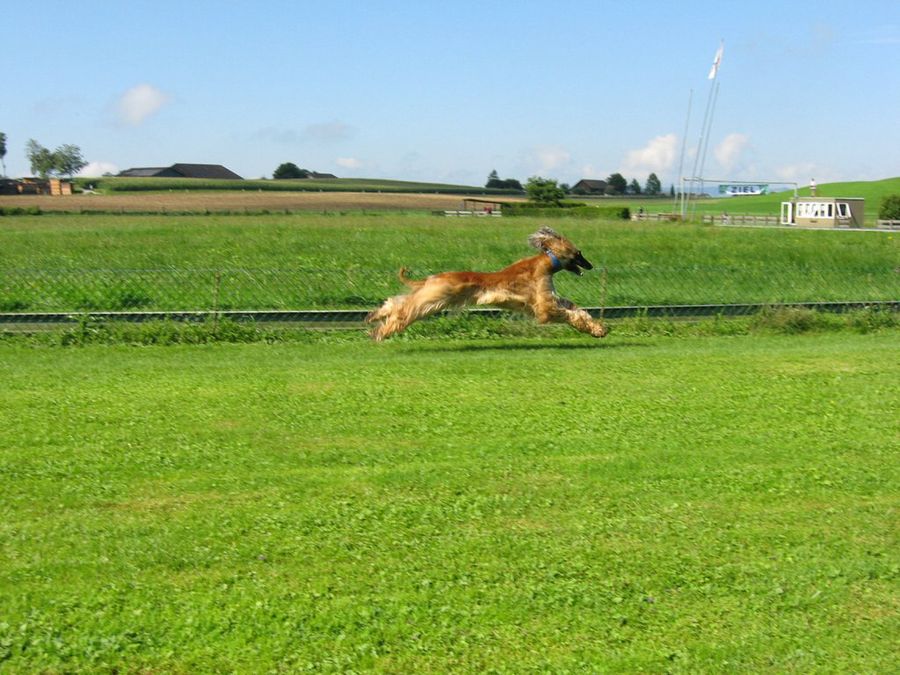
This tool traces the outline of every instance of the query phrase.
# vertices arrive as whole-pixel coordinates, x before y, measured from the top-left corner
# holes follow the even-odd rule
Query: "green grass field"
[[[405,265],[417,276],[452,269],[494,270],[533,253],[525,238],[545,221],[524,217],[489,221],[445,218],[418,214],[173,216],[119,215],[45,215],[0,218],[0,309],[14,311],[233,309],[370,308],[401,289],[395,271]],[[559,292],[582,305],[625,305],[897,300],[900,296],[900,236],[896,233],[745,229],[690,225],[560,219],[552,225],[575,241],[597,266],[607,268],[607,288],[603,289],[599,270],[579,279],[565,273],[556,276]],[[224,273],[216,290],[216,271]]]
[[[372,345],[358,332],[267,335],[245,326],[96,326],[0,340],[0,672],[216,672],[377,671],[400,672],[794,671],[885,672],[898,660],[897,470],[898,332],[894,318],[870,312],[844,320],[788,311],[719,325],[623,322],[601,343],[557,327],[545,330],[454,318],[420,324],[389,344]],[[394,273],[403,264],[422,274],[448,269],[497,269],[531,252],[524,242],[541,220],[460,221],[417,214],[173,216],[47,215],[0,218],[0,306],[17,312],[58,302],[69,308],[153,309],[174,302],[259,309],[370,306],[399,289]],[[760,230],[561,219],[553,223],[609,274],[605,293],[599,274],[557,276],[559,291],[583,304],[699,302],[900,298],[898,241],[893,233]],[[226,272],[213,300],[207,277]],[[152,342],[205,342],[213,345],[135,346]]]
[[[49,348],[14,341],[0,347],[0,670],[7,672],[271,672],[380,670],[394,672],[890,672],[898,663],[897,432],[898,332],[699,338],[517,339],[416,339],[375,346],[357,338],[311,344]]]
[[[283,180],[246,180],[242,181],[179,179],[89,178],[76,181],[82,187],[90,185],[106,193],[215,190],[281,192],[307,191],[352,192],[474,194],[508,195],[517,193],[472,186],[376,179]],[[720,198],[715,194],[718,185],[710,184],[705,187],[712,197],[696,201],[696,214],[720,214],[724,211],[735,214],[779,215],[781,202],[791,198],[792,190],[757,196]],[[880,180],[825,183],[818,186],[817,194],[826,197],[863,197],[866,201],[865,210],[867,221],[876,220],[881,200],[887,195],[900,194],[900,176]],[[673,198],[639,199],[628,197],[598,198],[572,195],[573,200],[602,205],[616,205],[627,206],[635,212],[641,207],[650,212],[672,212]],[[798,192],[800,196],[809,196],[809,187],[801,187]]]

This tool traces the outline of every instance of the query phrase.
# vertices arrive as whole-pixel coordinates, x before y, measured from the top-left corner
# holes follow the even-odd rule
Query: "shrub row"
[[[42,215],[42,210],[37,206],[31,206],[27,207],[0,207],[0,217],[7,216],[17,216],[28,215],[35,216]]]
[[[900,194],[893,194],[884,197],[881,203],[878,215],[878,218],[884,220],[900,220]]]
[[[75,325],[55,330],[39,330],[32,332],[0,330],[0,342],[21,342],[51,346],[70,346],[92,344],[164,345],[225,343],[338,342],[368,339],[365,330],[340,328],[325,329],[290,326],[269,327],[252,322],[241,322],[225,319],[220,321],[182,322],[167,320],[136,323],[95,320],[87,315]],[[743,317],[715,317],[693,321],[649,317],[645,315],[609,321],[613,337],[664,336],[675,337],[768,334],[797,334],[847,331],[864,334],[900,329],[900,313],[887,310],[870,309],[838,314],[799,308],[766,308],[757,313]],[[541,326],[533,322],[514,319],[496,319],[463,314],[438,317],[416,324],[408,331],[395,337],[394,341],[412,341],[424,339],[476,339],[519,338],[582,339],[564,325]]]
[[[503,214],[507,216],[525,216],[557,218],[562,217],[568,217],[584,219],[630,219],[630,209],[625,206],[590,206],[579,203],[564,203],[559,207],[551,207],[529,203],[512,203],[503,205]]]

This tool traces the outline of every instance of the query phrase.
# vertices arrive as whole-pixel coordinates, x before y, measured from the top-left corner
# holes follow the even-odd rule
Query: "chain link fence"
[[[183,313],[187,312],[242,313],[261,312],[260,317],[277,316],[279,312],[307,312],[319,322],[356,320],[390,296],[404,291],[395,270],[363,268],[225,269],[153,269],[0,269],[0,310],[6,323],[14,323],[17,316],[89,313]],[[692,306],[701,314],[709,314],[709,307],[731,307],[731,314],[764,306],[789,304],[856,305],[894,303],[900,299],[900,269],[857,269],[807,266],[773,267],[762,262],[756,265],[689,266],[677,267],[640,264],[600,267],[580,278],[563,272],[554,277],[558,293],[584,307],[607,310],[612,318],[618,308],[655,308],[651,311],[689,314]],[[410,270],[413,277],[426,277],[432,270]]]

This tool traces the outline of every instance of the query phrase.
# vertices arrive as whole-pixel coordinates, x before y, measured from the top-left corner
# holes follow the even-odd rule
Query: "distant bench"
[[[458,210],[446,210],[443,212],[445,216],[457,216],[461,217],[470,216],[485,217],[483,216],[499,217],[502,215],[500,211],[480,211]]]

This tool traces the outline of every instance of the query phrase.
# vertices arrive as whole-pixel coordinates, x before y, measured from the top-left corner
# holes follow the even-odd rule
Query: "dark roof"
[[[586,179],[582,179],[572,187],[582,187],[590,189],[598,190],[602,190],[606,188],[607,184],[606,180]]]
[[[223,179],[242,180],[242,177],[221,165],[205,164],[191,164],[175,163],[170,168],[187,177],[196,178]]]
[[[121,171],[118,175],[122,177],[154,177],[160,175],[158,174],[166,169],[162,167],[148,167],[146,168],[132,168],[127,170]]]
[[[336,179],[337,177],[336,175],[329,173],[321,173],[313,171],[310,171],[308,177],[308,178],[313,179]]]
[[[221,165],[176,163],[169,167],[156,167],[134,168],[123,171],[117,174],[122,177],[175,177],[242,180],[242,177]]]

